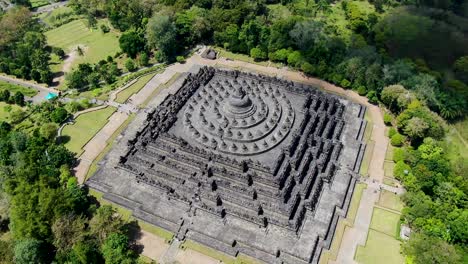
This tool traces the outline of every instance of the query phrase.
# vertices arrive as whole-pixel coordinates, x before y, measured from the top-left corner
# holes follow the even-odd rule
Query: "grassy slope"
[[[5,89],[10,91],[11,94],[13,94],[17,92],[18,91],[23,93],[23,95],[31,97],[37,94],[38,93],[37,90],[36,90],[29,88],[12,84],[2,81],[0,81],[0,91]]]
[[[10,119],[10,113],[16,110],[17,110],[22,108],[16,105],[11,105],[7,104],[4,102],[0,102],[0,121],[9,121]],[[7,111],[8,106],[11,106],[11,111]]]
[[[76,122],[72,125],[67,125],[63,130],[62,136],[70,136],[70,141],[65,144],[65,145],[69,150],[78,154],[78,156],[82,153],[82,149],[91,138],[108,122],[108,118],[114,113],[116,109],[112,107],[106,107],[106,108],[81,115],[75,120]]]
[[[112,31],[105,34],[99,29],[98,29],[101,24],[107,24],[108,20],[99,20],[98,23],[97,29],[88,29],[85,24],[85,20],[75,20],[45,33],[49,44],[52,46],[63,48],[67,54],[79,45],[86,46],[84,56],[79,57],[73,61],[73,66],[77,65],[80,63],[95,63],[110,56],[114,56],[116,52],[120,51],[119,42],[118,44],[119,33]]]

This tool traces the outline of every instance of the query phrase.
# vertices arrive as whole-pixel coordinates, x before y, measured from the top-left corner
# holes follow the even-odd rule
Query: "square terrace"
[[[361,142],[365,126],[364,116],[365,108],[340,97],[325,93],[313,87],[276,78],[242,72],[202,67],[193,73],[187,74],[170,88],[172,93],[162,100],[158,99],[149,113],[140,113],[108,155],[98,171],[87,183],[90,187],[104,192],[104,198],[130,209],[136,217],[173,232],[179,240],[190,239],[234,256],[240,252],[268,263],[316,263],[323,248],[329,248],[338,218],[346,214],[365,146]]]

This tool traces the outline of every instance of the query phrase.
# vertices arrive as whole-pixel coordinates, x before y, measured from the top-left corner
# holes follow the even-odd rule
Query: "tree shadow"
[[[130,248],[138,254],[140,254],[143,252],[143,248],[144,246],[136,242],[142,237],[142,235],[141,228],[136,220],[135,220],[128,222],[124,227],[127,232],[127,236],[129,237],[130,243]]]
[[[56,140],[57,144],[64,144],[68,143],[71,139],[71,137],[67,135],[63,135],[58,137],[57,138]]]

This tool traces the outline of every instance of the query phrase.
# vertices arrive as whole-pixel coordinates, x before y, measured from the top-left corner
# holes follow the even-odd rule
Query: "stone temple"
[[[267,263],[317,263],[323,249],[329,249],[338,219],[346,216],[365,146],[362,141],[366,123],[363,119],[365,107],[340,97],[323,92],[313,87],[273,77],[198,66],[170,87],[172,93],[157,102],[157,107],[139,114],[101,164],[99,170],[87,183],[91,188],[104,192],[104,198],[132,210],[135,217],[173,232],[178,240],[190,239],[233,256],[244,254]]]

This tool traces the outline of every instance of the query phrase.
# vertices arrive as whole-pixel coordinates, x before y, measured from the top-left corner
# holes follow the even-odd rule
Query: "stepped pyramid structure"
[[[321,91],[313,87],[281,79],[248,73],[201,67],[196,73],[192,73],[174,84],[171,93],[148,113],[140,113],[108,155],[99,169],[86,184],[104,193],[104,198],[132,210],[134,216],[174,233],[178,240],[190,239],[233,256],[244,254],[268,263],[317,263],[323,249],[329,248],[338,219],[346,215],[365,147],[362,141],[366,123],[363,119],[365,111],[363,106]]]

